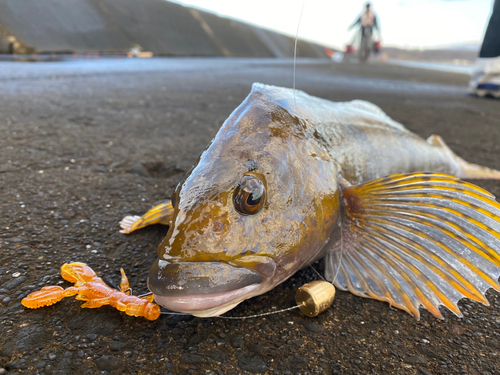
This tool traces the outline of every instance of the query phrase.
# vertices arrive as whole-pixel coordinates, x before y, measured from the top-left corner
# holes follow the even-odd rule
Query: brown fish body
[[[339,233],[343,207],[341,185],[364,183],[386,175],[424,171],[447,173],[462,177],[475,177],[497,173],[486,168],[468,164],[453,154],[437,136],[425,141],[388,117],[378,107],[366,102],[335,103],[312,97],[299,91],[255,84],[251,94],[226,121],[189,175],[177,188],[173,198],[174,214],[170,230],[158,249],[159,259],[151,268],[148,283],[157,303],[167,308],[200,316],[220,315],[243,300],[268,291],[306,265],[323,256],[330,246],[324,246]]]

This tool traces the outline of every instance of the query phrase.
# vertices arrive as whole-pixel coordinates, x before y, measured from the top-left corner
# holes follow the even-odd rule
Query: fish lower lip
[[[230,308],[238,303],[245,298],[245,296],[259,287],[259,284],[253,284],[245,287],[227,292],[208,295],[195,295],[168,297],[155,295],[155,302],[160,305],[170,310],[185,313],[191,313],[196,316],[215,316],[226,311]],[[205,314],[202,313],[213,309],[216,312]],[[218,312],[218,307],[222,307]],[[230,306],[225,308],[222,306]]]

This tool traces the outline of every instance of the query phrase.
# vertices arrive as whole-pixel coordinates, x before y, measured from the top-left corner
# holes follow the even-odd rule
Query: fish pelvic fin
[[[498,280],[500,273],[500,205],[491,194],[481,188],[452,176],[443,174],[414,173],[392,175],[353,187],[341,179],[342,203],[343,208],[340,223],[341,236],[327,253],[325,276],[341,290],[348,290],[357,295],[389,302],[392,306],[402,309],[419,318],[420,314],[419,307],[423,306],[438,318],[443,318],[439,308],[442,304],[459,317],[463,316],[456,302],[465,297],[489,305],[484,293],[491,287],[500,291]]]
[[[438,135],[431,135],[426,141],[433,146],[441,148],[445,153],[449,155],[456,165],[456,169],[455,173],[457,177],[468,179],[500,179],[500,171],[468,162],[456,155],[447,145],[442,138]]]
[[[127,234],[150,225],[157,224],[170,225],[174,214],[174,209],[172,205],[171,200],[168,200],[152,208],[142,216],[127,216],[123,218],[119,224],[121,228],[120,233]]]

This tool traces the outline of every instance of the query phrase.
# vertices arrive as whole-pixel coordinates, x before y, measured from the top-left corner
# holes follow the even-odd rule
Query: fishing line
[[[324,277],[311,265],[310,266],[315,273],[324,281],[326,281]]]
[[[296,69],[296,63],[297,47],[298,37],[300,25],[305,3],[306,0],[303,0],[300,14],[296,32],[294,50],[293,72],[293,88],[294,100],[295,110],[297,109],[295,91],[296,81],[295,83]]]
[[[176,315],[191,316],[191,314],[183,313],[169,312],[165,312],[163,311],[159,313],[162,315]]]
[[[297,305],[295,306],[275,311],[253,315],[239,317],[219,316],[215,318],[234,320],[243,320],[248,318],[252,318],[265,316],[269,315],[276,314],[292,310],[300,307],[302,305]]]
[[[340,220],[339,224],[340,234],[340,249],[339,254],[340,252],[339,259],[339,260],[335,274],[335,275],[332,279],[331,283],[332,283],[333,285],[336,280],[338,282],[337,278],[341,265],[343,254],[344,247],[343,240],[342,223]]]
[[[254,318],[264,316],[281,313],[284,312],[292,310],[300,307],[302,305],[297,305],[295,306],[275,311],[264,313],[252,315],[238,317],[224,316],[216,316],[211,318],[215,318],[224,319],[235,320],[242,320],[250,318]],[[163,312],[162,310],[161,314],[166,315],[181,315],[190,316],[191,314],[184,313],[168,312]]]

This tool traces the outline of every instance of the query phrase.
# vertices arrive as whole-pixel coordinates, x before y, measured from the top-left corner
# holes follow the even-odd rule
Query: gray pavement
[[[61,284],[59,266],[68,261],[84,261],[108,281],[118,285],[121,266],[128,274],[135,294],[146,292],[146,276],[166,228],[157,225],[127,236],[118,233],[118,222],[124,215],[141,213],[170,194],[234,108],[247,96],[254,81],[291,87],[292,60],[246,59],[171,58],[31,63],[0,62],[0,203],[0,369],[0,373],[49,374],[237,374],[244,373],[317,374],[498,374],[500,350],[500,294],[489,290],[490,307],[462,300],[463,320],[444,310],[444,322],[423,311],[420,321],[383,303],[339,292],[333,306],[316,319],[305,318],[297,311],[239,321],[164,315],[155,322],[129,317],[109,307],[92,310],[80,308],[81,302],[68,298],[51,307],[26,311],[19,302],[25,295],[47,284]],[[365,66],[298,60],[296,87],[314,95],[336,101],[366,99],[382,107],[389,115],[423,137],[439,133],[456,153],[467,160],[500,169],[500,107],[497,101],[467,97],[465,75],[378,64]],[[292,306],[296,288],[317,277],[311,269],[305,269],[267,294],[245,301],[227,315],[244,316]],[[478,184],[499,196],[500,183],[480,180]]]

